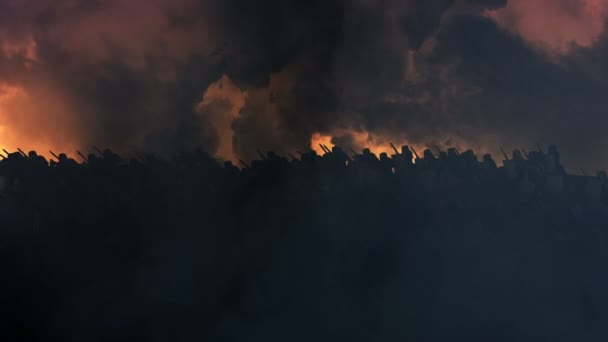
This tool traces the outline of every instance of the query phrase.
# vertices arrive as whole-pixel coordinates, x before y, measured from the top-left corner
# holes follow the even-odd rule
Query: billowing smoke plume
[[[547,1],[489,0],[386,1],[364,0],[269,0],[262,3],[242,0],[153,0],[149,1],[11,0],[0,3],[0,146],[72,150],[93,145],[109,146],[123,152],[139,150],[170,153],[199,146],[224,159],[253,158],[258,148],[286,153],[310,148],[312,136],[352,147],[385,147],[388,142],[475,148],[481,152],[496,152],[502,143],[507,148],[556,143],[563,149],[565,161],[592,167],[602,166],[600,151],[608,144],[601,128],[608,120],[603,112],[606,107],[603,58],[608,50],[604,29],[607,0]]]

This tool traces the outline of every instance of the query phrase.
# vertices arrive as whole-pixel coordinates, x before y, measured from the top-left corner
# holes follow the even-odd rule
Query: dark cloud
[[[562,147],[570,165],[583,165],[589,167],[606,167],[600,163],[601,150],[607,143],[600,127],[606,124],[606,117],[602,114],[608,103],[601,93],[606,92],[606,83],[592,78],[572,64],[554,62],[537,53],[521,40],[499,29],[490,20],[467,18],[453,22],[440,36],[440,47],[434,55],[436,65],[448,60],[459,59],[458,72],[467,82],[478,85],[482,90],[474,99],[466,104],[456,115],[463,123],[475,126],[478,131],[492,134],[507,144],[511,142],[534,147],[536,142],[555,143]]]
[[[264,86],[268,81],[271,73],[280,71],[303,54],[307,54],[318,62],[318,72],[329,72],[333,56],[341,43],[344,15],[347,9],[345,2],[337,0],[313,0],[309,1],[285,0],[271,0],[260,3],[243,0],[229,0],[221,3],[223,19],[221,28],[226,35],[224,69],[236,83],[246,86],[253,85]]]
[[[407,33],[411,48],[418,49],[429,35],[438,27],[441,19],[441,15],[454,4],[454,0],[438,0],[436,1],[413,1],[409,2],[406,13],[401,19],[403,27]]]

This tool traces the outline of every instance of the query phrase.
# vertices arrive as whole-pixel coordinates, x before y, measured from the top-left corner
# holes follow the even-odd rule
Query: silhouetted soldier
[[[383,173],[388,173],[393,171],[394,169],[394,165],[393,160],[389,158],[387,153],[384,152],[380,154],[380,158],[379,162],[380,168]]]
[[[605,183],[608,180],[606,171],[602,170],[599,170],[597,173],[597,178],[601,180],[601,181]]]
[[[526,162],[522,154],[517,148],[512,151],[512,158],[509,160],[505,160],[504,165],[507,171],[507,173],[510,179],[520,179],[523,177],[523,173],[525,169],[525,164]]]
[[[481,182],[487,186],[491,188],[497,184],[495,182],[498,176],[497,167],[496,163],[490,154],[484,154],[481,162],[479,166],[479,173]]]
[[[423,152],[423,156],[420,160],[419,158],[416,163],[421,167],[426,168],[431,168],[436,166],[436,159],[433,153],[430,149],[425,149]]]
[[[97,155],[92,153],[87,156],[87,167],[90,168],[95,168],[99,166],[99,163],[100,161]]]
[[[401,154],[403,163],[407,166],[409,166],[413,165],[413,154],[409,147],[410,146],[404,145],[401,148]]]
[[[266,158],[268,162],[274,164],[279,165],[283,165],[287,163],[287,159],[278,155],[274,152],[272,151],[268,151],[267,154],[267,158]]]
[[[495,162],[490,154],[484,154],[482,164],[482,169],[487,170],[496,170],[497,168],[497,166]]]
[[[513,159],[516,163],[519,162],[523,162],[524,160],[524,158],[520,150],[516,149],[514,149],[512,153],[512,161]]]
[[[28,154],[28,158],[30,162],[35,168],[39,169],[43,169],[48,167],[48,162],[44,157],[39,155],[34,151],[29,151]]]
[[[371,153],[371,150],[368,148],[364,148],[361,155],[360,156],[362,161],[366,162],[371,163],[378,161],[378,159],[375,154]]]
[[[115,165],[119,164],[122,160],[119,156],[109,149],[107,147],[103,152],[103,161],[111,165]]]
[[[539,170],[539,172],[544,170],[545,168],[544,154],[542,152],[536,151],[532,151],[528,153],[528,159],[527,163],[528,167],[533,168]]]
[[[230,161],[225,161],[224,164],[224,170],[231,176],[237,176],[240,172],[239,168],[233,165],[234,164]]]
[[[449,148],[447,151],[447,155],[448,159],[452,160],[457,160],[459,159],[459,155],[456,149],[454,148]]]
[[[326,153],[323,157],[324,163],[327,167],[333,174],[335,176],[343,172],[347,165],[347,162],[351,160],[348,155],[338,146],[334,146],[330,153]]]
[[[336,161],[338,165],[346,166],[346,162],[350,160],[349,156],[338,146],[334,146],[332,149],[332,156]]]
[[[545,169],[547,173],[554,174],[565,174],[565,170],[561,164],[560,155],[555,145],[550,145],[545,160]]]
[[[301,155],[301,161],[305,164],[311,165],[316,163],[319,159],[319,157],[315,150],[310,150],[309,152],[303,153]]]
[[[59,164],[64,164],[67,166],[75,166],[79,164],[74,160],[75,159],[70,158],[69,159],[65,153],[61,153],[57,156],[59,156]]]

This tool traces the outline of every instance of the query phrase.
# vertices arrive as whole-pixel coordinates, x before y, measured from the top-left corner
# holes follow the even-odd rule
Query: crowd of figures
[[[34,152],[7,153],[0,162],[0,261],[5,276],[0,286],[3,307],[2,340],[37,341],[372,341],[448,341],[605,341],[608,336],[608,278],[603,265],[608,256],[608,182],[605,171],[593,176],[566,174],[556,147],[527,153],[516,150],[498,167],[489,154],[479,158],[472,152],[425,150],[421,157],[405,145],[393,155],[375,155],[365,148],[361,153],[323,146],[323,156],[311,151],[286,158],[269,151],[240,169],[230,162],[220,163],[200,150],[168,160],[148,154],[125,160],[108,149],[84,157],[80,163],[61,154],[49,161]]]

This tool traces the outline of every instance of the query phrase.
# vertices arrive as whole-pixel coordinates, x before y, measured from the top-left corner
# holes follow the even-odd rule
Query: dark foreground
[[[479,162],[472,152],[449,151],[436,158],[429,151],[413,165],[411,152],[405,149],[391,158],[364,153],[353,158],[337,148],[321,158],[310,152],[290,162],[271,153],[241,171],[230,164],[221,165],[199,152],[169,161],[148,157],[124,161],[107,150],[102,157],[88,156],[88,163],[79,164],[63,156],[49,165],[40,156],[12,154],[0,163],[0,243],[2,323],[0,341],[601,341],[608,341],[608,191],[605,174],[589,177],[565,175],[556,148],[547,152],[535,152],[525,157],[517,153],[499,169],[488,155]]]

